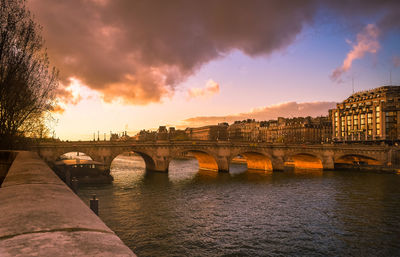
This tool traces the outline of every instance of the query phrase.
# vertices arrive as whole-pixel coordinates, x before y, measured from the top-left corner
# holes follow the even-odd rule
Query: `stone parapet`
[[[133,252],[121,241],[115,233],[111,230],[63,183],[36,153],[28,152],[19,152],[14,160],[0,189],[0,256],[136,256]]]

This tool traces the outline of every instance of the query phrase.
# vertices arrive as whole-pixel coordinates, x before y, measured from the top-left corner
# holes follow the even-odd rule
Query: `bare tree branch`
[[[14,143],[16,138],[22,136],[44,136],[47,131],[45,124],[54,105],[54,92],[58,85],[57,72],[54,68],[50,69],[48,57],[44,47],[44,42],[39,25],[35,22],[27,9],[25,0],[0,0],[0,148],[11,148],[16,147]]]

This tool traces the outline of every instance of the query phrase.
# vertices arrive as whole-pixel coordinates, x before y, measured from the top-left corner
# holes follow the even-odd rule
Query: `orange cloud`
[[[328,115],[328,110],[334,108],[336,104],[335,102],[306,102],[302,103],[292,102],[287,102],[255,109],[249,112],[230,115],[224,116],[204,116],[189,118],[183,121],[178,127],[187,126],[191,126],[195,127],[198,126],[211,125],[216,124],[222,122],[226,122],[231,123],[237,120],[252,119],[261,120],[265,120],[276,119],[279,117],[303,117],[310,116],[314,117],[319,116],[324,116]]]
[[[58,104],[57,106],[56,104],[55,108],[54,106],[51,112],[54,113],[59,114],[63,114],[65,111],[65,109]]]
[[[219,84],[211,79],[209,80],[208,80],[204,88],[192,88],[188,90],[188,94],[189,98],[208,97],[212,96],[219,93],[220,91],[220,89]]]
[[[342,74],[349,70],[351,68],[353,61],[357,59],[361,59],[366,53],[375,53],[379,50],[380,46],[379,41],[378,43],[379,29],[373,24],[368,24],[361,32],[357,34],[357,44],[354,44],[352,49],[347,55],[341,67],[336,68],[331,75],[332,80],[340,82]]]

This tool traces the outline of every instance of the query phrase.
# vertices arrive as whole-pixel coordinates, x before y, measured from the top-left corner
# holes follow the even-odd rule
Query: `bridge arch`
[[[90,153],[85,152],[81,151],[60,151],[55,154],[56,159],[58,159],[64,155],[68,155],[76,157],[78,159],[83,159],[90,158],[90,160],[93,160],[93,158]]]
[[[109,159],[107,164],[111,167],[113,161],[119,156],[126,153],[132,152],[137,154],[142,157],[143,161],[144,161],[146,170],[156,171],[157,170],[156,165],[156,163],[150,154],[146,153],[143,151],[138,150],[134,149],[127,148],[125,149],[120,149],[112,152],[112,154],[107,158]]]
[[[88,149],[70,148],[60,148],[62,149],[58,149],[51,154],[52,155],[48,155],[42,156],[45,160],[49,162],[53,162],[60,158],[63,155],[71,153],[76,153],[83,154],[87,156],[92,160],[95,160],[95,153],[94,153]]]
[[[241,156],[245,159],[247,166],[248,169],[257,170],[272,171],[273,169],[272,160],[271,162],[271,157],[268,156],[262,153],[253,151],[244,151],[246,152],[241,152],[238,154],[230,158],[230,162],[232,162],[237,156]]]
[[[362,164],[369,165],[382,165],[382,162],[378,160],[375,158],[364,155],[358,154],[345,154],[339,157],[340,158],[335,159],[335,164],[354,164],[358,165]]]
[[[199,165],[199,169],[206,170],[210,170],[217,171],[221,170],[220,165],[218,165],[218,162],[216,157],[211,153],[205,150],[191,149],[185,149],[174,154],[171,159],[176,158],[188,156],[192,156],[197,159]]]
[[[323,163],[322,158],[316,155],[308,153],[295,153],[287,157],[286,164],[288,166],[293,166],[294,168],[315,169],[323,169]]]

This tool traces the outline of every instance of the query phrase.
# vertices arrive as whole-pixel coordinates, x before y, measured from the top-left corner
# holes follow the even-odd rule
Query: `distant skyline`
[[[355,92],[391,84],[400,85],[400,1],[243,1],[179,1],[75,0],[66,1],[28,0],[28,4],[38,23],[42,25],[50,60],[60,71],[62,84],[58,93],[59,105],[54,115],[58,121],[55,127],[56,138],[75,140],[92,140],[94,132],[106,133],[128,131],[132,133],[144,129],[156,129],[159,125],[176,126],[196,126],[247,118],[262,120],[274,119],[279,116],[289,117],[326,115],[328,110],[352,94],[352,79]]]

